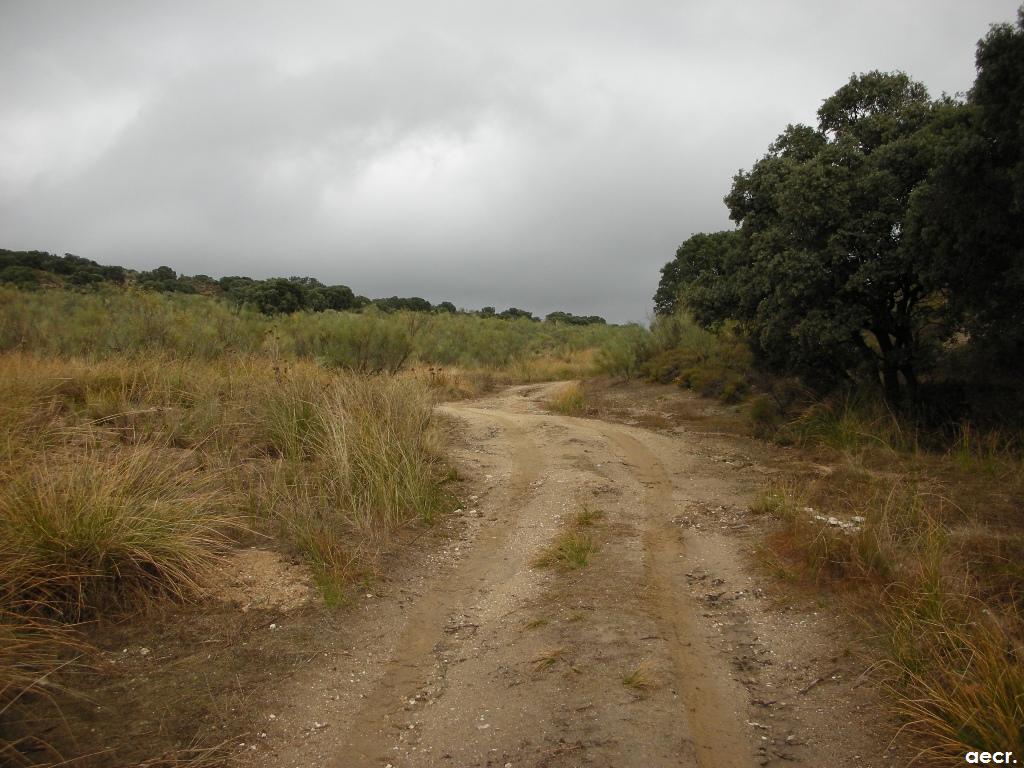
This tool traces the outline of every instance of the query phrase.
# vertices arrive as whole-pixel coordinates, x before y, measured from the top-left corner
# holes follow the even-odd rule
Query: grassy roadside
[[[237,541],[256,542],[306,559],[327,601],[344,601],[349,584],[370,570],[398,528],[430,521],[449,504],[442,440],[432,412],[434,393],[414,377],[371,377],[328,371],[314,362],[282,364],[269,358],[224,356],[214,360],[176,360],[160,355],[112,355],[100,360],[45,358],[17,352],[0,356],[0,558],[0,762],[13,765],[58,762],[61,757],[19,725],[28,711],[56,707],[63,696],[60,670],[89,660],[75,623],[131,613],[155,601],[201,599],[213,570]]]
[[[822,474],[798,473],[768,485],[751,511],[771,516],[778,522],[761,547],[761,557],[770,570],[785,579],[811,584],[844,595],[878,635],[878,673],[891,692],[908,730],[919,737],[922,765],[960,765],[969,750],[1024,752],[1024,560],[1024,466],[1018,442],[996,433],[980,434],[964,426],[945,450],[934,447],[934,441],[879,409],[849,398],[816,404],[779,428],[779,438],[799,446],[811,460],[830,469]]]

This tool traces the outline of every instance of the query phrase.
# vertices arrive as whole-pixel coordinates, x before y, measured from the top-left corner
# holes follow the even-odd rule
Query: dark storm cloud
[[[0,246],[71,251],[107,262],[147,268],[164,262],[190,274],[309,274],[372,295],[415,294],[472,307],[518,305],[542,312],[560,308],[622,319],[644,319],[662,265],[690,233],[729,226],[722,199],[737,168],[750,166],[788,121],[811,121],[818,104],[856,70],[903,68],[938,93],[967,89],[973,79],[973,46],[991,22],[1013,18],[1016,0],[965,3],[920,1],[895,4],[608,2],[568,3],[259,3],[9,2],[0,7],[0,95]]]

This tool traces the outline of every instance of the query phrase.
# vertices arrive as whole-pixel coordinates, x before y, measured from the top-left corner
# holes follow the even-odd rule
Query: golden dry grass
[[[577,416],[582,415],[586,409],[586,394],[580,382],[570,382],[558,388],[547,403],[548,407],[553,411],[564,415]]]
[[[151,355],[90,360],[40,358],[24,353],[0,354],[0,549],[0,733],[6,733],[23,705],[44,706],[59,668],[76,655],[74,633],[60,625],[103,613],[133,611],[153,599],[189,600],[202,595],[213,568],[237,536],[256,530],[269,545],[305,556],[328,603],[344,600],[348,584],[373,570],[376,557],[399,527],[429,522],[449,504],[441,438],[434,425],[433,398],[421,381],[396,377],[368,377],[326,371],[314,363],[281,364],[265,357],[182,361]],[[14,765],[22,748],[46,748],[11,738],[0,743]]]

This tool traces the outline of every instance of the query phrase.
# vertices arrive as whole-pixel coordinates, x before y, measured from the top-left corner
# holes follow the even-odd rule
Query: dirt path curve
[[[746,543],[728,534],[737,509],[745,508],[757,479],[725,470],[683,439],[627,425],[549,414],[540,406],[556,385],[515,387],[491,398],[442,406],[441,411],[462,423],[468,442],[454,457],[472,487],[460,535],[434,559],[418,565],[416,582],[398,580],[387,595],[366,594],[367,604],[353,622],[349,645],[329,662],[290,682],[279,707],[294,724],[307,723],[301,737],[264,754],[265,765],[392,766],[618,766],[724,768],[790,764],[859,766],[891,764],[867,755],[885,750],[858,723],[861,708],[856,695],[804,700],[800,687],[830,653],[827,627],[811,620],[783,621],[771,613],[743,554]],[[535,567],[536,560],[583,507],[601,512],[591,534],[599,547],[586,567],[568,571]]]

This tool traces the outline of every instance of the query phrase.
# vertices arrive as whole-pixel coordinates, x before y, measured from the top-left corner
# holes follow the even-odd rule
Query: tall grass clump
[[[577,416],[585,413],[586,403],[586,395],[583,386],[578,382],[570,382],[559,387],[551,397],[547,404],[551,410],[564,415]]]
[[[254,356],[178,359],[162,353],[108,354],[96,358],[45,356],[15,351],[0,354],[0,613],[0,734],[19,734],[22,704],[36,712],[50,699],[59,704],[58,670],[76,655],[74,623],[130,613],[157,600],[184,601],[202,597],[216,566],[240,538],[259,534],[262,545],[301,555],[307,560],[327,603],[342,602],[352,582],[373,572],[379,554],[401,527],[432,521],[449,503],[442,439],[434,419],[430,387],[414,377],[370,376],[330,369],[313,361]],[[13,736],[0,744],[6,761],[17,765],[22,750],[45,748]]]
[[[0,568],[6,573],[7,587],[18,600],[32,601],[67,620],[75,620],[110,603],[123,607],[144,596],[167,595],[184,599],[199,594],[205,577],[217,560],[233,520],[226,513],[224,496],[202,479],[188,456],[178,456],[151,446],[102,450],[86,447],[71,454],[43,457],[33,466],[22,469],[0,492]]]
[[[280,373],[252,391],[250,406],[258,425],[254,446],[264,446],[264,459],[254,465],[255,477],[247,491],[254,526],[273,529],[310,561],[319,584],[332,602],[340,599],[346,584],[372,570],[375,557],[396,530],[417,523],[430,523],[452,500],[445,486],[449,473],[443,459],[442,440],[434,419],[431,391],[418,378],[335,375],[325,379],[317,369],[298,367]]]
[[[926,764],[962,765],[967,751],[1010,751],[1017,755],[1024,753],[1024,644],[1019,633],[1022,621],[1015,619],[1017,635],[996,623],[984,611],[966,608],[961,599],[927,591],[894,596],[885,614],[892,650],[886,681],[911,732],[919,737],[924,745],[918,758],[926,758]]]
[[[821,445],[842,451],[866,447],[874,447],[892,451],[914,451],[917,447],[917,431],[908,423],[898,417],[878,398],[865,393],[845,392],[834,397],[813,403],[785,425],[782,430],[786,437],[800,445]]]

